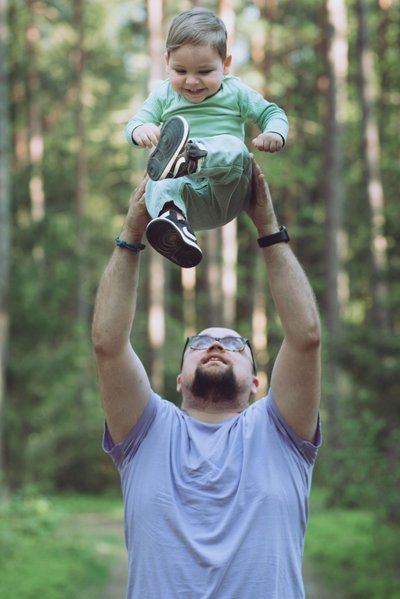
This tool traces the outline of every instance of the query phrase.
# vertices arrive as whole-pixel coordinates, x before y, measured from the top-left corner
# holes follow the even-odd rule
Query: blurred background
[[[101,451],[103,418],[90,339],[90,326],[97,285],[121,228],[131,193],[144,173],[149,151],[127,146],[122,130],[157,80],[164,78],[164,40],[172,17],[195,3],[171,0],[0,0],[0,485],[0,598],[91,599],[124,573],[114,570],[122,558],[120,481],[112,463]],[[291,126],[286,149],[275,155],[254,152],[269,182],[279,220],[287,226],[294,249],[310,279],[320,306],[324,329],[322,424],[325,439],[314,473],[306,548],[306,572],[310,599],[400,599],[400,504],[400,310],[399,204],[400,0],[234,0],[196,3],[217,12],[228,27],[234,74],[285,109]],[[205,257],[199,268],[181,271],[147,246],[142,256],[138,310],[133,333],[134,346],[149,372],[155,390],[179,404],[175,383],[184,336],[221,322],[252,338],[265,394],[274,358],[282,339],[254,229],[247,215],[221,229],[198,234]],[[114,586],[108,597],[122,597]],[[257,133],[249,127],[247,141]]]

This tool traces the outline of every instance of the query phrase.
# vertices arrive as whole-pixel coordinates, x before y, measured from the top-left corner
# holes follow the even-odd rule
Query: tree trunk
[[[341,249],[345,246],[340,242],[344,237],[342,226],[343,183],[342,162],[343,129],[346,100],[347,54],[348,50],[347,31],[347,14],[344,0],[327,0],[327,39],[326,58],[328,87],[327,92],[327,109],[326,122],[328,134],[325,145],[325,187],[324,191],[326,215],[325,226],[326,251],[325,255],[326,265],[325,308],[328,333],[328,363],[326,372],[327,380],[327,408],[329,421],[328,430],[328,441],[331,447],[335,447],[339,444],[338,403],[338,383],[339,369],[335,350],[340,333],[340,304],[345,292],[341,287],[341,282],[346,281],[346,277],[341,272]]]
[[[267,373],[267,368],[269,359],[267,337],[268,324],[267,309],[267,283],[264,263],[263,260],[258,259],[254,261],[253,274],[253,287],[252,292],[253,302],[251,339],[254,352],[257,360],[258,374],[260,385],[256,397],[260,398],[266,395],[269,383]]]
[[[356,5],[358,24],[357,46],[359,63],[358,76],[359,95],[362,111],[362,124],[364,175],[365,187],[371,214],[371,246],[370,250],[371,272],[371,279],[370,288],[372,300],[372,322],[378,330],[389,331],[389,319],[387,307],[387,284],[385,279],[387,260],[387,242],[385,235],[384,195],[380,171],[380,147],[379,134],[375,109],[376,96],[375,69],[373,54],[371,50],[366,15],[366,8],[364,0],[357,0]]]
[[[258,246],[254,246],[257,258],[252,269],[253,273],[252,292],[253,299],[252,312],[252,340],[257,358],[260,386],[256,397],[262,397],[267,392],[268,384],[267,368],[268,360],[267,313],[268,306],[267,295],[267,281],[264,273],[264,263],[258,251]],[[254,65],[263,76],[260,93],[267,97],[267,82],[274,55],[273,29],[272,24],[275,17],[277,8],[275,0],[258,0],[254,3],[260,11],[260,16],[265,22],[265,27],[256,29],[256,34],[251,36],[251,54]],[[256,137],[259,132],[257,126],[252,126],[251,137]],[[250,255],[254,255],[254,249]]]
[[[222,296],[221,279],[221,266],[220,255],[221,245],[220,241],[221,237],[221,229],[214,229],[206,232],[204,236],[206,243],[205,260],[207,276],[207,296],[208,300],[207,305],[207,321],[205,325],[209,327],[221,326],[222,320],[222,304],[223,300]]]
[[[223,325],[230,328],[234,328],[236,316],[236,305],[237,279],[236,264],[238,255],[237,244],[237,221],[235,219],[222,228],[222,293],[223,297],[222,310]],[[232,0],[219,0],[219,14],[227,27],[228,41],[228,48],[233,46],[235,34],[235,11],[233,5]]]
[[[80,322],[89,323],[89,307],[87,287],[87,276],[86,261],[87,241],[85,220],[86,210],[86,181],[87,175],[85,126],[83,96],[84,95],[83,84],[85,51],[84,50],[84,27],[83,0],[74,0],[74,21],[77,39],[72,57],[74,74],[73,94],[75,102],[76,136],[77,142],[76,167],[75,210],[77,225],[77,247],[82,249],[78,252],[78,275],[76,300],[77,304],[77,317]]]
[[[9,329],[9,312],[8,308],[9,280],[11,254],[10,247],[10,217],[11,187],[10,134],[9,121],[10,123],[9,104],[8,68],[8,59],[7,50],[9,37],[8,22],[8,0],[0,0],[0,478],[2,483],[4,479],[4,439],[2,426],[4,405],[6,390],[6,372]],[[0,484],[0,488],[4,489],[4,485]]]
[[[263,29],[257,28],[251,37],[251,53],[252,59],[256,67],[264,77],[262,89],[258,90],[268,98],[268,87],[267,82],[269,73],[274,60],[275,60],[274,51],[274,30],[273,23],[277,15],[277,0],[258,0],[254,3],[260,11],[260,16],[265,22],[265,26]]]
[[[232,0],[219,0],[219,15],[226,25],[227,33],[228,53],[234,42],[236,16]]]
[[[44,146],[43,139],[42,122],[39,105],[40,82],[37,70],[37,49],[40,34],[35,22],[34,5],[36,0],[28,0],[29,23],[26,31],[27,51],[29,56],[27,81],[29,136],[29,149],[30,171],[29,188],[31,207],[31,216],[34,221],[39,221],[43,219],[45,214],[45,199],[42,170]]]
[[[165,274],[164,270],[166,260],[157,252],[151,251],[149,255],[149,296],[150,302],[148,319],[148,328],[150,344],[150,362],[149,371],[153,387],[162,395],[164,384],[164,372],[162,354],[162,350],[165,340],[165,300],[164,296],[165,280]],[[150,67],[148,90],[151,90],[155,81],[164,77],[164,68],[163,57],[164,53],[163,30],[163,0],[147,0]]]
[[[196,306],[196,268],[190,268],[188,269],[181,269],[181,281],[183,292],[183,315],[185,332],[185,336],[194,335],[197,331]]]
[[[224,326],[231,328],[235,328],[236,310],[237,277],[236,266],[238,254],[237,239],[237,221],[233,220],[222,228],[222,278],[223,306],[222,313]]]

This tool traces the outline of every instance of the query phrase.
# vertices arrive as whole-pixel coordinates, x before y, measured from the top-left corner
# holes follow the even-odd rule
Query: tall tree
[[[222,318],[222,302],[223,304],[221,281],[221,228],[208,230],[204,236],[206,241],[204,266],[205,266],[207,274],[206,289],[207,287],[207,326],[221,326]]]
[[[224,325],[231,328],[235,326],[236,312],[237,276],[237,271],[236,266],[238,255],[237,232],[237,220],[235,219],[222,228],[222,281],[223,303],[222,313]]]
[[[338,420],[337,385],[339,369],[335,350],[340,334],[340,282],[342,237],[343,169],[342,159],[343,151],[343,134],[346,100],[346,83],[348,63],[347,16],[345,0],[327,0],[326,4],[327,26],[326,45],[327,89],[327,105],[326,122],[327,136],[324,146],[325,158],[324,178],[325,218],[325,259],[326,263],[325,312],[327,327],[329,335],[329,346],[327,374],[327,405],[329,416],[329,433],[331,445],[336,446],[338,442]]]
[[[267,367],[269,359],[268,347],[267,330],[268,323],[267,318],[267,285],[264,265],[262,264],[261,260],[255,260],[252,272],[253,276],[252,287],[252,342],[254,351],[257,357],[258,369],[258,374],[260,381],[260,385],[257,393],[258,397],[262,397],[266,394],[268,387]]]
[[[36,21],[35,9],[36,7],[36,0],[28,0],[27,4],[29,16],[29,21],[26,32],[27,49],[29,58],[28,65],[27,87],[28,107],[29,135],[29,146],[30,174],[29,187],[31,206],[31,216],[34,221],[39,221],[44,218],[45,210],[45,199],[43,179],[43,158],[44,148],[42,119],[39,96],[40,94],[40,80],[38,71],[37,60],[40,33]]]
[[[260,397],[265,394],[268,386],[267,370],[269,354],[267,331],[267,313],[268,309],[267,294],[267,281],[263,264],[253,240],[249,250],[249,256],[258,256],[250,268],[252,274],[251,289],[252,303],[251,307],[252,329],[252,338],[259,368],[260,385],[258,395]],[[255,24],[255,29],[250,38],[250,48],[253,65],[262,76],[259,80],[259,92],[268,98],[272,64],[275,58],[275,44],[274,27],[277,17],[277,0],[258,0],[254,3],[260,14],[259,24]],[[255,137],[259,131],[253,125],[249,138]],[[262,161],[266,158],[258,154],[255,159]]]
[[[223,302],[222,315],[224,325],[228,327],[235,327],[236,307],[237,278],[236,265],[238,255],[237,240],[237,220],[235,219],[222,228],[222,286]],[[228,51],[233,46],[235,34],[235,11],[233,5],[232,0],[219,0],[219,13],[227,28],[228,40]]]
[[[0,489],[3,477],[4,457],[4,444],[2,424],[2,418],[6,387],[5,375],[6,371],[9,325],[9,314],[8,305],[10,262],[11,258],[10,245],[10,219],[11,185],[10,136],[10,129],[8,71],[8,55],[7,51],[9,38],[8,19],[8,0],[0,0]]]
[[[84,323],[88,323],[89,317],[89,305],[87,295],[87,274],[85,265],[86,235],[85,219],[86,211],[86,175],[87,177],[85,122],[83,96],[84,96],[83,81],[85,59],[84,40],[84,25],[83,0],[74,0],[73,6],[74,14],[74,23],[76,35],[76,43],[72,55],[74,77],[73,88],[73,95],[75,102],[76,140],[77,145],[76,156],[75,210],[77,225],[77,247],[83,249],[78,253],[77,302],[77,314],[78,320]]]
[[[185,332],[185,336],[194,335],[197,331],[196,308],[195,302],[196,296],[196,268],[191,268],[189,269],[181,269],[181,281],[183,293],[183,316]]]
[[[362,137],[363,141],[364,181],[366,193],[371,214],[371,245],[370,249],[371,271],[372,275],[370,288],[372,300],[372,320],[377,329],[389,331],[389,317],[387,307],[387,284],[385,279],[387,263],[387,242],[385,236],[385,202],[380,170],[381,153],[378,127],[375,109],[376,98],[375,67],[373,54],[370,44],[365,1],[357,0],[356,5],[358,28],[357,45],[359,66],[358,73],[358,85],[362,116]]]
[[[150,373],[153,386],[162,394],[164,381],[163,372],[163,363],[161,355],[161,350],[164,345],[165,337],[165,302],[164,298],[165,276],[165,261],[158,252],[152,251],[150,255],[149,274],[149,293],[150,301],[148,317],[151,362],[150,367]],[[163,57],[164,53],[163,30],[163,0],[147,0],[147,21],[149,36],[149,51],[150,67],[148,89],[151,90],[156,80],[164,78],[164,68]]]

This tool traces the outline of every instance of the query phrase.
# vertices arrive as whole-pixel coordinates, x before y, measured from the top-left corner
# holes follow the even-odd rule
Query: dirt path
[[[113,557],[116,557],[113,561],[110,578],[106,586],[99,596],[99,599],[124,599],[126,591],[128,563],[126,549],[123,536],[123,527],[122,523],[114,523],[112,529],[117,538],[119,538],[119,543],[115,547]]]
[[[127,554],[124,541],[124,532],[122,519],[105,513],[86,513],[80,515],[75,523],[78,527],[80,533],[93,544],[97,551],[111,567],[111,574],[108,582],[101,592],[97,592],[96,599],[125,599],[127,579],[127,571],[128,567]]]
[[[111,563],[111,574],[108,582],[101,592],[97,594],[97,599],[125,599],[127,575],[127,557],[123,534],[123,524],[121,520],[106,514],[82,514],[78,519],[79,531],[94,542],[98,552],[103,555]],[[306,599],[344,599],[344,597],[330,592],[323,588],[323,585],[313,564],[305,562],[303,571],[306,593]]]
[[[346,599],[342,594],[340,596],[330,591],[325,589],[320,577],[319,578],[318,573],[316,567],[311,563],[307,561],[303,566],[303,575],[305,587],[306,595],[306,599]]]

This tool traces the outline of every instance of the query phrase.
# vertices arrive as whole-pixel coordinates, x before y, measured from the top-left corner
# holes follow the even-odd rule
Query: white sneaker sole
[[[190,268],[196,266],[202,259],[202,252],[196,241],[196,238],[187,229],[182,231],[180,227],[170,220],[162,217],[159,217],[149,222],[146,231],[146,235],[149,242],[155,250],[168,259],[183,268]]]
[[[149,158],[147,169],[150,178],[155,181],[165,179],[172,168],[177,158],[181,152],[188,139],[189,133],[189,124],[182,116],[176,116],[167,121],[162,128],[160,138],[156,148]]]

